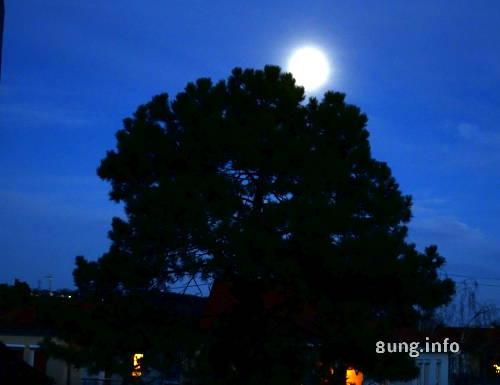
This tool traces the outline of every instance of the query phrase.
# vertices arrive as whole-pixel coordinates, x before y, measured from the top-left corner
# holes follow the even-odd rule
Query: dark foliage
[[[116,133],[117,149],[107,153],[98,170],[99,176],[112,184],[110,198],[125,205],[126,219],[113,218],[110,250],[95,263],[78,257],[74,277],[82,295],[109,301],[109,306],[121,309],[119,313],[101,315],[107,326],[107,354],[140,330],[174,330],[180,324],[167,316],[164,322],[152,323],[140,315],[133,323],[117,324],[113,317],[126,311],[123,297],[139,302],[151,293],[163,292],[183,279],[196,276],[232,282],[238,305],[206,331],[202,343],[183,346],[192,364],[191,377],[200,376],[205,384],[300,384],[316,360],[336,369],[332,381],[341,382],[345,367],[354,366],[376,377],[408,378],[416,373],[410,364],[403,374],[380,369],[381,357],[375,354],[375,341],[387,337],[394,328],[415,325],[420,313],[446,303],[454,291],[452,281],[438,279],[437,270],[445,263],[434,245],[421,252],[406,241],[408,221],[411,217],[411,198],[402,194],[386,163],[372,159],[366,126],[367,118],[356,106],[346,104],[342,93],[328,91],[320,101],[312,98],[304,102],[304,90],[277,67],[268,66],[263,70],[234,70],[228,80],[214,84],[208,79],[199,79],[170,101],[166,94],[155,96],[150,103],[139,107],[133,117],[124,120],[124,127]],[[264,308],[260,299],[268,291],[280,291],[286,300],[280,304],[281,310]],[[306,307],[312,309],[314,328],[306,327],[295,321]],[[179,346],[153,346],[160,353]]]

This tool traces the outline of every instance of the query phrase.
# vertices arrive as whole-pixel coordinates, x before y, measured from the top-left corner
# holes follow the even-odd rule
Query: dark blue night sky
[[[106,151],[115,145],[114,133],[121,128],[121,121],[154,95],[163,91],[175,96],[190,81],[207,76],[217,80],[227,77],[234,66],[262,68],[266,63],[285,66],[292,49],[309,43],[323,48],[333,65],[333,74],[326,88],[346,92],[348,102],[358,105],[368,116],[374,157],[389,163],[404,193],[414,196],[411,238],[421,248],[434,242],[448,261],[443,272],[460,281],[466,276],[478,279],[481,299],[494,301],[500,307],[500,75],[500,1],[482,1],[314,1],[280,1],[106,0],[6,0],[2,77],[0,88],[0,246],[0,282],[12,283],[16,277],[35,286],[49,274],[54,276],[54,287],[71,287],[75,255],[96,259],[108,248],[107,234],[112,215],[121,215],[121,207],[107,201],[108,185],[97,178],[95,171]]]

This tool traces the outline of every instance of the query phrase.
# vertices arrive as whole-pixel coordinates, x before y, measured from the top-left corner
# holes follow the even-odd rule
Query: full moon
[[[288,65],[288,71],[292,73],[297,82],[297,84],[304,87],[306,91],[315,91],[325,84],[330,74],[330,67],[327,59],[324,53],[315,47],[307,46],[295,50],[289,60]]]

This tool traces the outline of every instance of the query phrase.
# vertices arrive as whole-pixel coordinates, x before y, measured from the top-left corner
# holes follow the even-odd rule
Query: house
[[[395,338],[400,341],[418,341],[423,351],[418,351],[418,356],[413,356],[419,371],[418,377],[413,380],[405,382],[387,381],[383,385],[500,385],[500,328],[443,328],[422,332],[418,332],[414,330],[395,332]],[[229,313],[238,300],[232,295],[232,284],[224,282],[216,281],[213,286],[201,322],[201,326],[208,328],[216,322],[219,315]],[[314,322],[314,309],[307,308],[294,320],[298,325],[314,334],[316,330]],[[375,384],[368,379],[364,378],[363,374],[351,368],[347,372],[346,384],[365,385]],[[271,308],[279,304],[284,300],[283,296],[276,292],[269,292],[262,295],[262,303],[264,307]],[[440,351],[437,346],[442,346]]]
[[[52,379],[42,373],[26,363],[15,351],[8,348],[7,346],[0,342],[0,382],[8,384],[39,385],[49,385],[53,383]]]
[[[56,385],[63,384],[67,384],[68,379],[75,381],[78,375],[64,362],[45,357],[40,351],[40,344],[45,337],[51,337],[50,331],[43,329],[36,321],[36,309],[33,305],[21,308],[16,309],[0,315],[0,341],[12,354],[35,370],[40,374],[46,375],[53,379]]]
[[[415,359],[420,371],[419,375],[416,379],[406,382],[386,382],[386,385],[495,385],[500,384],[500,327],[482,328],[444,327],[424,332],[407,332],[399,333],[398,338],[407,341],[419,341],[421,347],[425,350],[433,349],[435,350],[421,353]],[[455,342],[458,349],[450,349],[450,344]],[[448,347],[444,352],[445,341]]]
[[[429,343],[444,341],[445,337],[460,344],[461,349],[460,354],[441,351],[421,352],[415,359],[420,371],[418,378],[408,382],[386,382],[382,385],[487,385],[500,384],[500,328],[479,329],[442,328],[423,333],[409,331],[396,333],[399,341],[418,341],[424,346],[427,333],[429,338]],[[58,340],[51,332],[37,323],[36,306],[25,306],[0,315],[0,384],[4,382],[2,376],[2,352],[8,351],[9,363],[14,358],[18,361],[16,365],[24,365],[23,371],[53,378],[55,385],[102,385],[105,381],[109,385],[121,385],[122,379],[116,375],[111,377],[103,371],[96,374],[89,373],[85,368],[77,369],[63,361],[44,357],[40,349],[40,343],[46,337]],[[170,293],[157,299],[160,305],[173,310],[177,313],[198,316],[200,329],[210,328],[222,314],[230,312],[237,300],[231,295],[231,285],[215,281],[209,298],[182,295]],[[182,369],[178,366],[173,366],[171,372],[163,376],[158,373],[149,373],[150,379],[158,375],[155,385],[182,385]],[[294,320],[299,326],[308,330],[312,335],[316,332],[314,322],[314,310],[306,307]],[[370,385],[374,383],[364,377],[363,373],[351,368],[347,371],[346,385]],[[283,301],[283,297],[277,292],[269,292],[262,296],[263,307],[272,308]],[[149,352],[138,352],[129,359],[134,360],[135,368],[132,375],[145,379],[147,375],[141,368],[141,358]]]
[[[386,381],[383,385],[451,385],[449,382],[449,353],[423,353],[418,357],[415,360],[420,372],[418,377],[410,381],[403,382],[397,381]]]
[[[21,363],[17,366],[22,368],[22,372],[30,372],[35,377],[48,379],[47,384],[62,385],[85,385],[102,384],[106,373],[91,374],[84,368],[78,369],[61,360],[47,357],[42,353],[40,347],[44,338],[49,338],[63,345],[64,341],[58,341],[53,332],[42,325],[39,321],[36,306],[31,305],[14,309],[0,314],[0,352],[3,347],[8,354],[16,358]],[[115,375],[107,385],[121,384],[121,380]],[[0,384],[4,383],[2,374],[0,370]],[[36,384],[43,384],[41,379]],[[24,382],[11,382],[15,383],[24,384]]]
[[[450,385],[500,385],[500,328],[497,324],[496,326],[485,328],[473,327],[475,328],[448,328],[448,334],[455,333],[455,338],[460,342],[461,352],[457,355],[450,355],[449,373],[450,377]]]
[[[64,361],[44,356],[40,348],[43,340],[48,338],[57,343],[64,344],[40,319],[36,305],[27,305],[1,312],[0,314],[0,384],[4,383],[2,373],[2,347],[8,356],[19,361],[17,366],[40,377],[53,380],[53,385],[122,385],[123,379],[116,375],[110,375],[104,371],[97,373],[92,373],[86,368],[76,368]],[[161,298],[161,304],[177,313],[182,314],[200,313],[207,299],[188,295],[181,295],[169,293]],[[170,373],[165,376],[159,376],[154,385],[177,385],[181,383],[180,368],[173,367]],[[144,353],[138,353],[129,359],[134,362],[136,368],[132,375],[145,378],[146,376],[142,371],[140,365],[140,359]],[[84,304],[83,307],[91,311],[93,307]],[[154,378],[158,373],[149,373],[149,377]],[[24,382],[11,382],[15,383],[24,384]]]

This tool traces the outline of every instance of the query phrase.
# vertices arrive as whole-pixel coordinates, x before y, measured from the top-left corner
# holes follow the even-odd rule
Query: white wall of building
[[[4,343],[8,348],[15,349],[23,349],[23,358],[25,362],[32,366],[34,365],[34,359],[35,353],[44,337],[42,336],[5,335],[0,335],[0,342]],[[71,368],[64,361],[49,358],[47,361],[46,370],[45,374],[52,378],[56,381],[56,385],[66,385],[68,381],[68,371],[70,371],[69,375],[71,384],[79,384],[80,374],[78,370]]]
[[[448,353],[422,353],[419,357],[415,359],[420,371],[419,377],[411,381],[405,382],[388,382],[388,385],[449,385],[448,378]]]

